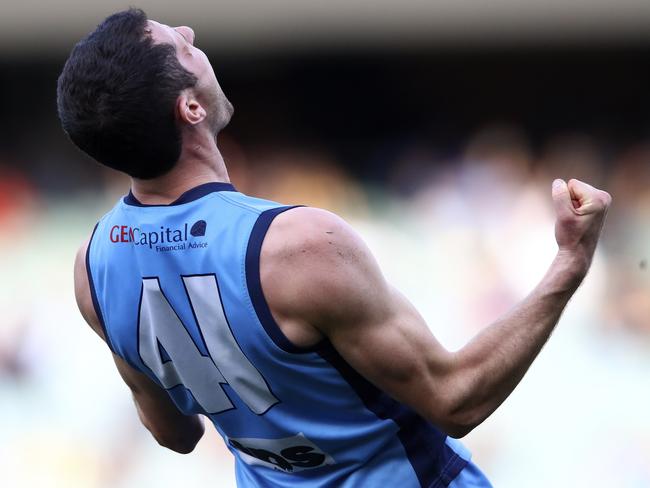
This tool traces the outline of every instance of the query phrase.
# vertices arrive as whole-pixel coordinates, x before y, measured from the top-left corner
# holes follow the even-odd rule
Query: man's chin
[[[225,112],[227,116],[226,124],[229,123],[234,113],[234,108],[233,104],[229,101],[226,101]]]
[[[220,130],[226,127],[229,123],[234,113],[234,107],[227,99],[225,105],[224,103],[223,111],[220,117]]]

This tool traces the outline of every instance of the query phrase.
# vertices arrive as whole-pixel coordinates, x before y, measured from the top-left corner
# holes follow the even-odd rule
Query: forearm
[[[508,313],[478,334],[472,341],[455,354],[454,383],[458,388],[453,413],[461,419],[461,424],[469,426],[469,430],[483,421],[507,398],[521,380],[551,334],[569,300],[579,285],[589,265],[578,256],[559,253],[543,279],[533,292]]]

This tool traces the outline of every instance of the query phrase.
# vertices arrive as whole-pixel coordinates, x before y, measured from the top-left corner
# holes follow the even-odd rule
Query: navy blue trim
[[[116,353],[108,333],[99,304],[94,285],[94,281],[92,275],[90,261],[90,253],[92,242],[99,224],[98,222],[94,228],[89,241],[86,251],[85,262],[91,297],[94,309],[100,323],[107,344],[112,352]]]
[[[396,401],[370,383],[352,368],[338,353],[329,342],[318,354],[335,368],[359,396],[366,407],[381,419],[392,419],[399,428],[397,435],[416,474],[422,488],[433,488],[446,487],[460,472],[467,465],[468,461],[462,458],[445,443],[447,436],[408,407]]]
[[[300,206],[286,206],[273,208],[265,211],[260,214],[252,229],[249,239],[245,260],[246,278],[248,292],[258,318],[269,336],[277,346],[289,353],[306,353],[318,351],[322,346],[322,342],[309,348],[305,348],[294,345],[283,333],[273,317],[264,296],[261,284],[259,266],[261,249],[264,238],[274,218],[281,213]]]
[[[211,182],[200,185],[189,190],[184,193],[176,200],[169,204],[144,204],[138,201],[131,191],[123,198],[124,204],[141,207],[163,207],[181,205],[196,200],[213,192],[226,191],[237,191],[231,183],[219,182]]]

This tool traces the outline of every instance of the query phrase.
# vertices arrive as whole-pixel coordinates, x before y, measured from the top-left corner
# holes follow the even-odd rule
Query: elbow
[[[487,416],[479,410],[481,409],[462,407],[458,407],[452,410],[451,410],[445,415],[442,427],[449,436],[454,438],[459,439],[467,435],[483,422]]]
[[[429,395],[425,395],[426,401],[423,411],[428,420],[449,436],[458,439],[466,436],[485,420],[489,415],[489,397],[480,381],[480,377],[467,367],[460,364],[456,354],[452,354],[450,360],[443,366],[436,364],[430,364],[427,377],[431,379],[427,382]]]
[[[183,442],[181,443],[164,444],[159,442],[160,445],[180,454],[190,454],[194,449],[196,445],[196,442],[192,443]]]
[[[438,412],[439,424],[443,431],[451,437],[458,439],[466,436],[485,420],[486,416],[479,406],[470,406],[468,401],[458,401],[451,404],[441,411]]]
[[[428,420],[439,428],[450,437],[459,439],[467,435],[482,422],[482,419],[473,414],[469,414],[462,410],[439,410],[432,412],[428,415]]]
[[[478,385],[471,378],[467,379],[460,378],[456,376],[445,385],[445,395],[436,402],[439,409],[438,413],[440,421],[440,426],[450,437],[458,439],[466,436],[484,421],[489,415],[489,411],[483,397],[478,395]]]
[[[159,445],[166,448],[171,450],[180,454],[188,454],[192,452],[198,442],[199,438],[194,439],[182,438],[165,438],[161,436],[154,436]]]
[[[180,454],[188,454],[192,452],[204,434],[204,425],[199,421],[190,428],[177,431],[169,431],[155,430],[147,426],[149,430],[159,445]]]
[[[443,429],[447,435],[453,438],[458,439],[462,438],[469,434],[473,429],[479,425],[478,423],[450,422],[443,426]]]

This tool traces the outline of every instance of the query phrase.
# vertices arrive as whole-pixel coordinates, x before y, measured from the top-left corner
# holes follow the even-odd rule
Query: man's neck
[[[176,200],[185,192],[199,185],[212,182],[230,182],[227,170],[222,156],[216,145],[216,141],[203,144],[183,143],[184,148],[178,161],[172,170],[162,176],[147,180],[132,178],[131,191],[137,200],[143,204],[158,205],[171,203]]]

